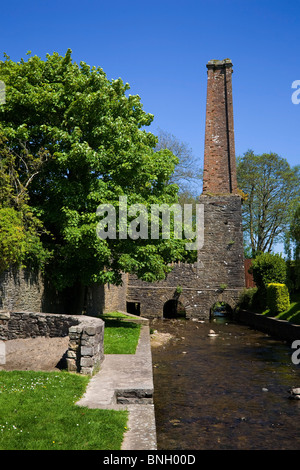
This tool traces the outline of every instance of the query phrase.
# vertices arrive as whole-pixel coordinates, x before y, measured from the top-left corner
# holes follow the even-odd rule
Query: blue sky
[[[44,0],[32,1],[10,0],[1,4],[0,56],[5,52],[14,60],[25,58],[28,50],[44,59],[46,54],[55,51],[64,54],[71,47],[75,62],[83,61],[103,68],[109,79],[120,77],[131,85],[130,93],[140,95],[145,111],[154,114],[154,121],[150,128],[155,134],[159,128],[171,133],[189,145],[202,166],[204,147],[206,85],[206,63],[212,59],[230,58],[234,64],[233,85],[236,154],[241,155],[250,148],[256,153],[273,151],[286,158],[292,166],[300,163],[299,140],[300,106],[292,103],[292,82],[300,79],[300,0],[250,0],[155,0],[146,2],[129,0],[95,1]]]

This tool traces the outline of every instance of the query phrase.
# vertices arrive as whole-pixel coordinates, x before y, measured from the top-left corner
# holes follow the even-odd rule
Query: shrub
[[[238,305],[240,308],[248,310],[256,311],[260,309],[259,294],[257,286],[252,288],[250,288],[244,289],[239,298]]]
[[[269,309],[271,314],[277,314],[282,312],[286,310],[290,307],[290,301],[288,288],[285,284],[277,283],[270,283],[267,287],[267,305]]]
[[[280,283],[284,284],[286,282],[287,272],[287,268],[285,260],[278,254],[262,253],[255,258],[252,262],[249,272],[253,274],[254,280],[258,288],[266,289],[269,283]]]

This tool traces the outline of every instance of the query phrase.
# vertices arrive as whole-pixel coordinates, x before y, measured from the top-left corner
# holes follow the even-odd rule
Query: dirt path
[[[64,365],[64,356],[68,348],[69,337],[59,338],[36,337],[38,338],[18,339],[6,341],[6,364],[0,366],[0,370],[38,370],[49,371],[61,369]]]
[[[0,370],[33,370],[54,371],[62,368],[66,368],[65,357],[68,347],[69,337],[60,338],[36,337],[37,338],[19,339],[6,341],[6,365],[0,365]],[[155,331],[151,336],[151,346],[156,347],[160,346],[168,342],[172,337],[172,335]]]

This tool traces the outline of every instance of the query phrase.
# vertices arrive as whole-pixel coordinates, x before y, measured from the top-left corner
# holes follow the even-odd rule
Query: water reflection
[[[212,322],[201,323],[185,320],[154,320],[151,326],[161,332],[172,333],[172,339],[164,345],[152,349],[155,394],[154,398],[156,417],[158,448],[163,450],[212,449],[300,449],[299,423],[300,401],[288,400],[288,389],[300,386],[300,368],[291,363],[291,350],[284,343],[275,340],[265,334],[235,323],[223,316],[212,317]],[[210,328],[214,330],[218,336],[208,337]]]

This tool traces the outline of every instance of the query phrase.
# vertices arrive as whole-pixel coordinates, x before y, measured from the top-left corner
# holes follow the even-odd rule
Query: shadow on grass
[[[105,324],[104,333],[104,354],[135,354],[137,346],[139,339],[141,326],[140,324],[128,321],[123,321],[122,319],[113,317],[114,318],[109,318],[109,315],[99,317],[104,320]]]
[[[127,321],[123,321],[120,319],[104,317],[106,318],[99,317],[105,322],[105,327],[119,328],[130,329],[139,329],[140,327],[140,325],[136,323]]]

